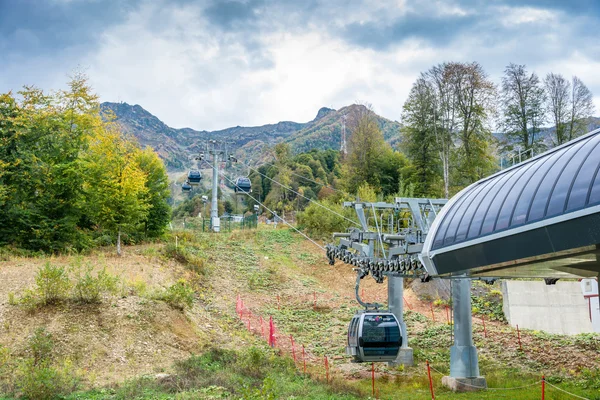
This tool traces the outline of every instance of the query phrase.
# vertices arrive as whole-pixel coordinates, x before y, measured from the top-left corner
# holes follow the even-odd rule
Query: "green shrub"
[[[194,298],[194,291],[190,285],[184,280],[180,279],[178,282],[172,285],[165,291],[156,296],[157,299],[164,301],[172,307],[182,310],[186,308],[186,307],[191,308],[193,304]]]
[[[35,277],[36,287],[34,291],[43,305],[54,304],[67,298],[71,285],[68,275],[64,267],[53,266],[48,261],[43,267],[39,269]]]
[[[14,361],[10,349],[0,344],[0,393],[11,393],[14,389]]]
[[[33,335],[29,338],[28,347],[28,351],[30,354],[34,365],[39,365],[48,361],[51,360],[54,344],[52,336],[45,328],[41,327],[36,329]]]
[[[323,200],[320,204],[327,208],[320,207],[317,203],[313,202],[302,212],[298,214],[298,224],[305,228],[309,235],[319,238],[329,238],[333,232],[344,232],[353,224],[347,220],[354,220],[355,216],[353,210],[349,208],[345,208],[340,204],[327,200]],[[331,209],[337,213],[336,215],[326,209]]]
[[[18,302],[15,296],[14,292],[9,292],[8,295],[8,301],[9,305],[17,305],[18,303]]]
[[[495,320],[503,322],[507,322],[503,310],[503,301],[501,292],[494,290],[479,296],[473,295],[471,296],[472,302],[473,313],[486,315],[491,320]]]
[[[43,328],[38,328],[29,339],[27,351],[30,355],[22,362],[17,371],[17,387],[25,398],[30,399],[40,399],[40,400],[60,398],[76,389],[78,385],[78,379],[72,372],[71,364],[67,362],[60,368],[55,367],[53,360],[53,352],[54,342],[52,336]]]
[[[75,275],[74,296],[75,300],[84,303],[96,303],[100,302],[102,294],[107,293],[113,294],[117,292],[118,277],[110,275],[104,268],[97,273],[95,277],[93,274],[93,267],[89,265],[82,271],[82,267],[77,267],[75,270]]]
[[[166,258],[174,260],[179,263],[183,265],[188,269],[200,275],[204,275],[206,272],[204,260],[200,257],[193,253],[193,248],[192,251],[183,245],[176,246],[171,242],[164,247],[163,252]]]
[[[156,398],[159,385],[153,377],[147,376],[144,376],[127,381],[117,390],[115,398],[119,400],[123,400],[143,398]]]
[[[77,389],[79,382],[78,378],[72,373],[70,364],[68,363],[62,368],[56,368],[50,362],[45,362],[39,365],[35,365],[30,358],[24,361],[17,371],[18,379],[17,386],[24,398],[29,399],[41,400],[52,399],[59,399]]]

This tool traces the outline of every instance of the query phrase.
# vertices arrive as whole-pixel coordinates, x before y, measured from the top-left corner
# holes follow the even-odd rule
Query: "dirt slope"
[[[0,345],[10,348],[15,357],[24,357],[26,340],[37,327],[44,326],[55,336],[57,353],[69,359],[81,373],[87,386],[104,386],[142,375],[171,371],[174,360],[181,360],[210,346],[240,349],[262,340],[258,318],[272,316],[277,326],[280,351],[291,353],[291,334],[297,350],[304,344],[310,363],[321,369],[324,355],[332,361],[331,375],[351,379],[369,378],[367,366],[351,363],[344,353],[347,322],[358,308],[354,296],[355,275],[351,267],[338,262],[330,267],[322,252],[309,242],[287,230],[263,226],[257,231],[241,231],[216,235],[186,232],[177,232],[179,245],[203,262],[204,275],[197,275],[181,264],[161,255],[165,244],[153,244],[127,247],[123,258],[114,257],[112,248],[82,257],[71,256],[48,258],[11,258],[0,262]],[[569,376],[577,376],[582,370],[600,367],[600,341],[595,337],[577,339],[534,332],[522,332],[522,351],[519,347],[515,331],[504,323],[487,321],[485,338],[481,320],[475,317],[474,328],[482,372],[486,374],[513,366],[521,371]],[[119,276],[122,286],[119,295],[106,298],[100,305],[81,305],[70,302],[29,312],[18,306],[9,304],[9,293],[19,297],[24,290],[33,286],[36,270],[46,262],[64,266],[89,263]],[[419,300],[409,287],[405,293],[410,345],[414,348],[416,367],[397,371],[378,364],[377,377],[400,375],[405,380],[422,375],[424,361],[428,358],[437,369],[447,372],[451,334],[446,308]],[[197,290],[193,307],[183,312],[152,298],[151,294],[171,285],[181,278],[195,282]],[[386,287],[366,277],[361,286],[363,297],[369,301],[386,302]],[[243,299],[246,312],[252,312],[251,335],[247,331],[247,314],[241,322],[236,314],[236,299]]]

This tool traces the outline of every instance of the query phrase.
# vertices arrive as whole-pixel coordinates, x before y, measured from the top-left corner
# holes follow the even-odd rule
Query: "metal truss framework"
[[[426,272],[419,258],[427,234],[438,212],[446,203],[447,199],[406,198],[396,197],[394,203],[376,202],[345,202],[343,207],[351,207],[355,209],[361,228],[351,228],[347,233],[335,233],[333,238],[339,238],[339,244],[327,244],[326,250],[329,263],[333,265],[336,259],[356,267],[362,278],[370,274],[378,283],[383,282],[384,276],[389,275],[426,278]],[[376,212],[389,212],[388,220],[384,223],[382,214],[380,224]],[[377,231],[370,230],[368,221],[374,219]],[[409,217],[401,218],[402,214]],[[372,216],[368,217],[370,212]]]

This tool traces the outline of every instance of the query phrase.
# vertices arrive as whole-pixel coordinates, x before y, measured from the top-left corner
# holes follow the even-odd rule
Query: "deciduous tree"
[[[490,121],[495,111],[495,102],[496,90],[495,86],[488,78],[481,65],[476,62],[470,63],[450,63],[449,68],[450,79],[454,87],[455,94],[457,138],[458,142],[456,166],[457,185],[465,186],[488,175],[493,167]]]
[[[546,99],[547,101],[546,108],[554,125],[554,140],[556,146],[568,141],[567,131],[570,109],[569,105],[570,97],[570,83],[560,74],[548,73],[544,80],[544,84],[547,95]]]
[[[135,143],[123,137],[114,124],[107,124],[101,129],[97,130],[90,140],[89,147],[84,157],[85,169],[85,176],[84,189],[86,197],[86,209],[92,221],[99,227],[116,235],[117,241],[117,254],[121,256],[121,237],[123,232],[132,231],[147,218],[150,205],[144,201],[148,197],[147,177],[138,162],[139,150]]]
[[[436,125],[435,110],[436,104],[435,93],[430,84],[422,75],[413,85],[408,98],[403,107],[402,121],[403,123],[402,132],[404,140],[404,145],[409,158],[412,162],[415,181],[415,191],[418,196],[432,196],[436,183],[440,178],[440,159],[436,139]]]
[[[570,107],[569,118],[566,136],[567,136],[567,140],[571,140],[581,135],[587,131],[587,121],[592,115],[594,111],[593,98],[591,91],[587,87],[578,77],[574,76],[572,79],[570,97]]]
[[[502,81],[501,97],[502,101],[502,117],[501,126],[504,132],[506,142],[505,149],[509,151],[516,147],[522,150],[533,149],[536,153],[542,149],[540,130],[545,120],[545,112],[544,108],[545,98],[545,92],[536,73],[527,73],[525,65],[511,64],[506,67]]]

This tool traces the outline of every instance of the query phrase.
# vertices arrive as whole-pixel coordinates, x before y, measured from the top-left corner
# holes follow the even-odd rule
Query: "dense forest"
[[[0,245],[47,252],[83,249],[100,244],[116,243],[119,254],[122,238],[132,241],[161,236],[170,217],[168,181],[163,162],[150,148],[141,149],[137,143],[121,134],[116,124],[112,123],[110,115],[101,115],[97,96],[93,94],[84,76],[77,75],[69,81],[68,89],[48,94],[34,87],[26,87],[15,96],[11,92],[0,95]]]

